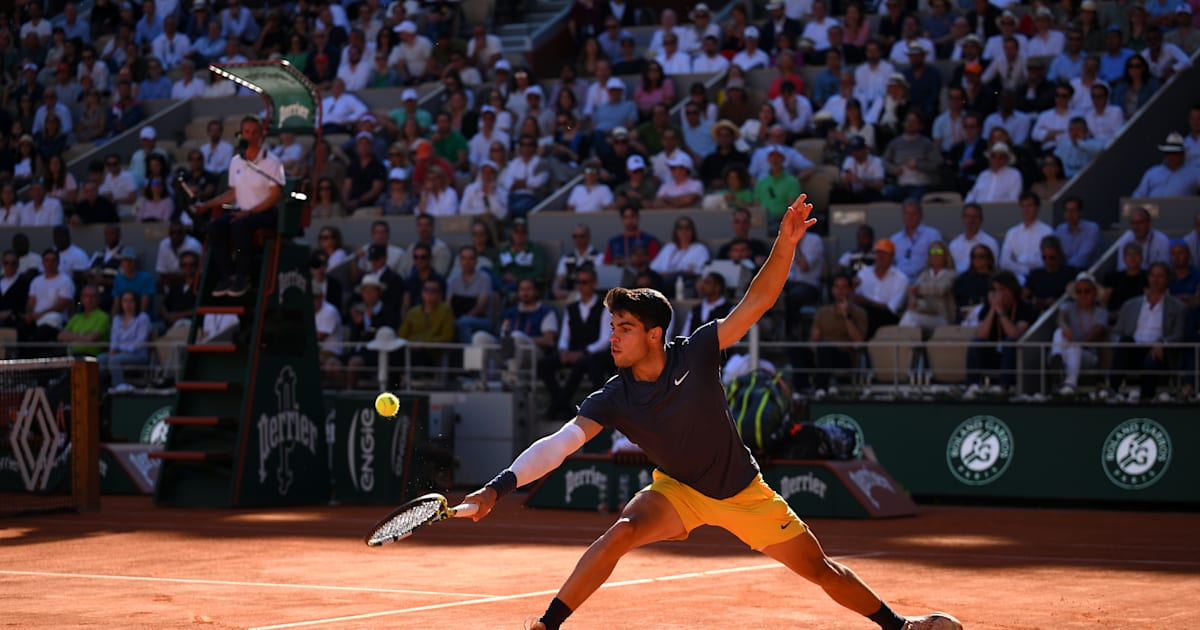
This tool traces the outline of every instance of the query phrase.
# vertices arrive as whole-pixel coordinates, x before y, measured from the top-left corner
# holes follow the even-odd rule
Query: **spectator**
[[[604,184],[599,182],[599,164],[595,162],[588,162],[583,168],[583,182],[573,187],[566,203],[567,212],[586,213],[599,212],[614,202],[611,190]]]
[[[1190,253],[1189,258],[1193,261],[1200,263],[1200,210],[1193,216],[1193,230],[1187,233],[1182,239],[1188,248]]]
[[[340,229],[335,226],[326,226],[320,228],[317,241],[317,250],[326,255],[327,269],[335,269],[350,258],[345,249]],[[398,258],[403,256],[403,250],[397,247],[400,251]]]
[[[935,118],[931,131],[932,137],[941,152],[945,155],[949,154],[955,145],[961,142],[965,137],[964,127],[967,113],[965,109],[965,93],[960,85],[951,85],[947,89],[947,108]]]
[[[1082,74],[1084,62],[1086,55],[1083,49],[1083,43],[1084,37],[1082,31],[1077,28],[1072,28],[1067,32],[1064,50],[1051,61],[1049,69],[1048,79],[1061,84],[1077,78]]]
[[[523,217],[514,218],[510,233],[510,241],[506,246],[502,247],[496,257],[494,266],[499,276],[502,288],[507,294],[516,291],[519,281],[529,279],[540,283],[546,279],[545,260],[545,253],[539,245],[530,241],[527,220]]]
[[[351,213],[360,208],[376,206],[385,189],[388,173],[383,164],[374,154],[374,136],[369,132],[359,132],[355,138],[354,156],[347,169],[342,196],[346,209]]]
[[[737,148],[736,143],[739,138],[739,131],[737,125],[728,120],[722,119],[713,124],[709,133],[713,143],[712,150],[703,158],[700,169],[700,180],[708,188],[719,188],[724,179],[723,174],[732,166],[741,165],[744,169],[749,163],[749,156]]]
[[[1200,195],[1200,169],[1185,164],[1185,144],[1182,136],[1177,133],[1170,133],[1163,144],[1157,146],[1163,157],[1162,163],[1151,167],[1145,172],[1138,186],[1133,193],[1133,197],[1141,198],[1187,196]]]
[[[72,225],[84,225],[98,223],[116,223],[120,221],[116,208],[110,199],[100,196],[98,183],[90,179],[83,183],[81,197],[73,207],[72,213],[68,216],[68,222]]]
[[[1037,318],[1037,311],[1019,298],[1021,288],[1015,275],[1008,271],[1000,271],[993,275],[987,301],[983,305],[979,313],[974,339],[968,350],[967,359],[967,380],[969,387],[965,396],[972,399],[982,392],[981,383],[986,379],[993,380],[1002,390],[1014,384],[1017,355],[1016,342]]]
[[[752,217],[750,211],[744,208],[735,208],[731,214],[731,227],[732,239],[719,249],[715,258],[719,260],[730,260],[730,249],[735,241],[744,241],[750,251],[750,255],[755,270],[764,264],[770,252],[770,247],[766,242],[751,235]]]
[[[1091,88],[1096,85],[1107,85],[1099,77],[1099,57],[1095,55],[1088,55],[1084,60],[1083,69],[1079,77],[1070,80],[1070,85],[1073,90],[1073,95],[1071,105],[1072,110],[1081,116],[1091,111],[1093,106]]]
[[[309,260],[309,266],[312,286],[314,291],[320,289],[323,300],[331,304],[340,312],[345,303],[342,286],[339,280],[328,275],[328,256],[323,250],[319,249],[311,253]],[[342,341],[340,332],[338,341]],[[341,323],[339,314],[338,327]]]
[[[330,177],[322,177],[318,182],[317,189],[312,208],[312,218],[327,219],[346,216],[346,211],[340,199],[340,192]]]
[[[989,165],[985,157],[987,150],[987,143],[981,134],[982,120],[978,114],[968,113],[963,116],[961,139],[950,148],[943,165],[944,178],[948,183],[952,183],[953,188],[962,194],[969,192],[975,184],[979,176]]]
[[[733,55],[730,60],[731,65],[739,67],[745,72],[760,68],[765,69],[770,67],[770,59],[766,53],[759,48],[759,30],[753,26],[747,26],[743,31],[744,48]]]
[[[909,44],[907,51],[909,65],[903,73],[909,85],[909,98],[911,102],[926,119],[931,119],[936,115],[939,105],[943,79],[940,72],[934,67],[926,64],[926,55],[933,57],[932,46],[928,48],[921,45],[915,45]]]
[[[222,28],[222,32],[225,37],[237,38],[242,44],[253,44],[258,38],[260,29],[257,22],[249,8],[241,5],[241,0],[227,0],[225,9],[219,13],[219,20]]]
[[[941,161],[937,148],[929,137],[922,135],[922,120],[916,112],[909,112],[904,118],[904,133],[889,142],[883,156],[886,169],[895,181],[884,187],[884,197],[894,200],[921,196],[936,184],[937,170]]]
[[[566,300],[572,297],[576,289],[577,275],[582,268],[594,268],[603,262],[603,254],[592,246],[590,229],[586,223],[579,223],[572,230],[572,247],[563,253],[558,262],[556,267],[553,285],[553,294],[556,300]]]
[[[1078,197],[1068,197],[1062,204],[1063,221],[1054,229],[1054,234],[1062,244],[1063,252],[1067,259],[1067,264],[1077,269],[1088,269],[1099,255],[1100,235],[1100,228],[1096,222],[1084,220],[1084,201]]]
[[[214,178],[218,178],[226,172],[234,155],[234,146],[224,139],[224,127],[221,120],[212,120],[206,125],[207,141],[199,146],[199,150],[203,158],[204,171]]]
[[[509,145],[511,140],[508,134],[498,130],[496,126],[497,116],[497,109],[490,105],[485,105],[481,108],[479,118],[480,122],[479,131],[468,141],[468,159],[473,166],[478,167],[489,158],[489,151],[492,143],[499,142],[505,146]],[[415,98],[411,103],[415,108]],[[405,101],[406,106],[411,101]]]
[[[832,302],[819,308],[814,318],[809,340],[815,344],[816,361],[815,366],[808,357],[803,357],[810,363],[806,366],[812,374],[811,380],[817,397],[822,396],[829,387],[831,374],[854,369],[856,349],[852,344],[859,344],[867,340],[868,314],[864,309],[851,302],[851,278],[840,274],[833,277],[830,288]],[[846,344],[841,346],[827,345],[835,342]],[[805,380],[802,373],[799,378]]]
[[[696,284],[698,302],[688,310],[686,317],[682,323],[680,329],[676,331],[676,336],[688,336],[698,328],[707,323],[727,316],[734,305],[726,300],[726,280],[722,274],[715,272],[710,272],[697,277]]]
[[[909,99],[909,83],[902,73],[893,73],[888,82],[886,91],[883,97],[875,101],[868,110],[865,118],[875,124],[880,146],[885,146],[893,139],[904,132],[904,124],[908,113],[912,113],[920,117],[922,112],[912,106]]]
[[[151,178],[144,187],[141,194],[135,203],[135,219],[140,222],[163,222],[170,221],[174,214],[175,208],[173,200],[168,196],[165,184],[160,178]]]
[[[43,132],[48,115],[52,113],[56,115],[61,123],[61,133],[70,134],[72,130],[72,115],[68,105],[59,101],[57,90],[53,87],[47,87],[43,93],[43,104],[36,109],[31,130],[34,135],[38,135]]]
[[[0,185],[0,225],[7,226],[19,226],[21,222],[21,216],[24,204],[18,201],[15,190],[15,186],[11,182],[7,182]]]
[[[119,306],[112,319],[109,346],[108,351],[98,357],[99,363],[107,369],[112,387],[111,391],[122,392],[130,391],[134,388],[125,381],[124,371],[128,366],[146,365],[149,361],[149,350],[148,345],[151,330],[150,319],[146,313],[140,306],[141,302],[134,291],[129,290],[119,293]]]
[[[999,265],[1001,269],[1009,271],[1021,278],[1027,277],[1030,270],[1041,265],[1041,241],[1044,237],[1053,234],[1053,229],[1038,218],[1042,201],[1034,194],[1027,192],[1019,195],[1019,208],[1022,222],[1006,231],[1000,254]]]
[[[1163,344],[1177,343],[1183,340],[1186,315],[1186,304],[1167,294],[1170,271],[1167,263],[1157,262],[1150,265],[1147,273],[1148,283],[1144,295],[1133,297],[1121,306],[1113,332],[1122,345],[1115,348],[1108,386],[1115,388],[1122,376],[1130,377],[1132,372],[1141,372],[1139,389],[1131,392],[1129,400],[1136,403],[1141,399],[1150,400],[1154,398],[1163,371],[1172,369],[1177,362],[1177,350],[1165,348]],[[1165,392],[1158,398],[1159,403],[1171,401],[1171,395]]]
[[[634,204],[639,208],[652,206],[660,186],[656,178],[648,174],[645,161],[639,154],[629,154],[624,160],[624,167],[626,171],[626,176],[616,188],[613,201],[614,205]],[[628,143],[624,140],[620,140],[623,145]]]
[[[44,177],[44,163],[36,148],[34,138],[28,134],[22,134],[17,142],[17,149],[11,163],[10,171],[12,180],[19,187],[30,185],[34,181]]]
[[[606,247],[604,259],[605,264],[624,266],[629,264],[629,257],[634,247],[640,247],[644,249],[644,253],[648,260],[653,259],[658,255],[661,245],[658,239],[640,229],[640,210],[636,205],[626,204],[620,208],[619,213],[622,225],[622,232],[610,238]]]
[[[177,100],[184,100],[202,97],[207,89],[206,83],[195,75],[195,63],[190,59],[184,59],[179,62],[180,78],[171,85],[170,98]]]
[[[1098,286],[1093,276],[1084,270],[1075,277],[1071,299],[1063,302],[1059,308],[1058,317],[1058,327],[1054,332],[1050,358],[1051,367],[1055,368],[1056,362],[1061,364],[1065,372],[1064,381],[1058,394],[1069,397],[1074,395],[1081,369],[1090,369],[1098,366],[1098,350],[1085,344],[1105,341],[1108,335],[1108,311],[1097,302]]]
[[[530,347],[535,349],[535,365],[543,358],[556,349],[559,328],[558,315],[554,308],[540,300],[540,294],[535,278],[523,278],[518,282],[516,291],[517,301],[503,312],[500,327],[501,337],[511,337],[517,348]],[[491,336],[486,333],[477,333],[474,340],[492,341]]]
[[[1065,264],[1065,257],[1061,244],[1055,235],[1050,235],[1043,238],[1040,245],[1043,265],[1031,270],[1025,284],[1023,298],[1034,306],[1039,312],[1044,311],[1065,294],[1069,284],[1080,270]]]
[[[380,298],[385,308],[395,313],[397,320],[404,311],[403,302],[406,297],[405,286],[405,279],[393,269],[389,263],[392,250],[391,246],[372,242],[366,249],[366,261],[367,267],[361,277],[360,286],[365,285],[367,276],[373,277],[380,294]],[[416,253],[412,252],[413,259],[417,257]]]
[[[1000,250],[1000,246],[995,239],[981,229],[983,221],[983,208],[976,203],[967,203],[963,207],[961,216],[964,232],[951,240],[948,247],[948,251],[956,265],[955,271],[959,274],[967,272],[972,263],[972,252],[977,245],[982,245],[990,251],[993,259]]]
[[[1123,271],[1112,271],[1106,276],[1104,284],[1111,289],[1107,302],[1110,309],[1110,317],[1114,319],[1124,303],[1133,298],[1142,295],[1148,283],[1146,270],[1143,264],[1144,256],[1144,249],[1137,241],[1128,241],[1121,247]]]
[[[801,36],[803,30],[800,20],[800,15],[791,16],[785,14],[785,2],[781,0],[773,0],[766,5],[769,18],[761,25],[761,44],[763,49],[769,52],[774,53],[778,47],[778,40],[782,35],[793,39]],[[743,29],[742,38],[749,37]]]
[[[59,255],[59,268],[62,273],[76,279],[89,269],[91,259],[83,249],[72,243],[69,228],[64,225],[57,225],[52,228],[52,236],[55,248]],[[119,239],[119,230],[116,231]]]
[[[731,78],[726,81],[725,92],[725,102],[720,105],[718,111],[719,118],[728,120],[736,125],[742,125],[754,115],[755,108],[748,97],[744,79],[738,78]]]
[[[138,269],[138,259],[136,251],[132,247],[124,246],[119,256],[119,271],[113,280],[112,289],[112,295],[121,296],[128,291],[134,293],[138,299],[138,312],[148,313],[157,291],[155,280],[152,274]],[[114,316],[119,315],[120,304],[113,302]]]
[[[903,201],[903,228],[890,236],[890,241],[896,249],[893,265],[911,280],[915,280],[926,267],[929,250],[933,243],[943,240],[938,230],[923,223],[923,209],[919,199],[910,198]]]
[[[368,348],[368,342],[372,341],[381,330],[386,328],[392,330],[400,325],[400,314],[398,304],[390,306],[383,301],[383,291],[386,289],[378,276],[369,273],[363,276],[356,290],[361,299],[350,308],[349,326],[346,330],[345,340],[346,354],[346,371],[349,383],[353,383],[358,374],[366,368],[374,368],[378,363],[379,352]]]
[[[966,102],[966,109],[978,113],[982,118],[992,113],[996,109],[997,105],[993,89],[982,81],[983,67],[979,61],[969,61],[963,64],[963,76],[962,83],[964,90]]]
[[[693,56],[691,62],[691,72],[698,74],[725,74],[730,66],[730,60],[720,54],[719,38],[710,35],[703,38],[700,51]],[[632,36],[630,39],[632,45]]]
[[[684,108],[684,123],[681,128],[685,145],[691,153],[701,159],[706,158],[715,152],[717,147],[714,137],[714,123],[705,117],[702,104],[694,102],[688,102]]]
[[[874,230],[870,225],[862,224],[855,231],[855,245],[841,254],[838,259],[836,273],[841,274],[848,274],[852,278],[861,270],[874,264],[874,252],[875,234]]]
[[[693,164],[691,159],[684,151],[680,150],[666,160],[666,165],[670,172],[658,190],[652,207],[675,208],[687,208],[697,206],[703,194],[703,185],[697,180],[692,177],[691,171]]]
[[[168,228],[168,237],[160,241],[156,255],[155,272],[161,280],[165,280],[168,276],[180,273],[183,254],[187,252],[193,253],[198,256],[202,254],[203,246],[198,240],[189,234],[178,220],[172,220]]]
[[[1054,107],[1041,112],[1037,117],[1030,135],[1031,139],[1038,143],[1043,152],[1050,152],[1065,141],[1069,125],[1074,115],[1070,105],[1073,91],[1069,84],[1060,82],[1054,86]]]
[[[444,284],[440,277],[431,277],[421,282],[419,287],[420,299],[415,305],[405,311],[405,316],[397,333],[399,337],[413,342],[424,343],[453,343],[455,336],[455,326],[454,315],[449,305],[444,300]],[[438,349],[418,348],[410,351],[411,360],[413,365],[437,367],[442,365],[444,350]]]
[[[491,274],[479,269],[480,253],[472,246],[465,246],[459,249],[457,272],[452,274],[448,282],[447,299],[455,319],[457,338],[460,343],[469,343],[475,332],[486,330],[492,325],[490,315],[494,299]]]
[[[756,182],[754,190],[754,205],[765,209],[768,223],[768,233],[776,232],[790,200],[799,196],[801,192],[800,180],[785,169],[785,152],[780,145],[772,144],[767,147],[766,152],[769,171]]]
[[[474,181],[466,186],[459,208],[459,213],[464,215],[483,216],[491,226],[508,218],[508,192],[499,182],[499,166],[492,159],[485,159],[480,163],[478,174]]]
[[[133,96],[132,83],[128,78],[120,78],[117,83],[117,94],[112,100],[112,110],[114,118],[113,129],[114,133],[121,133],[139,125],[145,117],[144,109],[140,101]]]
[[[1191,67],[1191,62],[1188,54],[1179,47],[1171,43],[1164,43],[1163,31],[1158,28],[1149,28],[1146,33],[1146,48],[1139,54],[1149,66],[1148,70],[1151,76],[1159,81],[1164,83],[1181,71]]]
[[[563,314],[564,323],[558,335],[556,352],[548,352],[538,366],[551,398],[548,416],[569,416],[576,412],[571,404],[585,375],[588,377],[591,391],[599,390],[615,368],[609,348],[609,336],[611,332],[611,315],[596,290],[597,277],[593,267],[585,266],[579,270],[577,279],[578,299],[566,305]],[[565,368],[567,372],[565,381],[559,386],[558,372]]]
[[[821,299],[821,290],[825,269],[825,254],[823,240],[815,233],[806,233],[797,246],[784,288],[784,294],[786,318],[785,323],[793,335],[800,334],[801,311],[804,306],[819,303]]]
[[[1135,207],[1129,211],[1130,228],[1117,240],[1118,246],[1131,241],[1138,243],[1141,247],[1143,252],[1142,268],[1147,269],[1154,263],[1168,264],[1170,260],[1170,239],[1162,232],[1152,227],[1152,220],[1149,210],[1143,207]],[[1125,270],[1125,260],[1117,262],[1117,271]]]
[[[459,199],[455,188],[450,185],[453,177],[453,173],[444,173],[440,167],[434,166],[429,169],[425,184],[416,209],[418,213],[431,216],[450,216],[458,213]]]
[[[19,258],[14,250],[6,250],[3,255],[3,266],[0,272],[0,327],[7,328],[18,328],[23,320],[24,310],[27,304],[32,274],[18,274]]]
[[[546,191],[549,184],[549,171],[536,152],[537,139],[530,135],[523,135],[519,138],[517,156],[509,162],[501,176],[501,185],[509,191],[508,208],[514,218],[522,218],[539,203]]]
[[[1170,254],[1171,271],[1169,289],[1169,294],[1183,302],[1190,308],[1196,305],[1198,290],[1200,286],[1200,270],[1193,266],[1187,244],[1181,240],[1174,240],[1171,245]]]
[[[432,143],[424,139],[417,139],[412,153],[416,158],[408,172],[415,190],[424,188],[429,170],[435,166],[441,169],[443,173],[454,173],[454,168],[452,164],[440,156],[436,154]],[[406,123],[406,127],[412,124]],[[410,149],[414,145],[410,144]]]
[[[444,277],[449,272],[453,257],[453,253],[449,246],[436,235],[436,217],[426,214],[418,214],[415,220],[415,225],[417,237],[409,247],[410,254],[417,244],[423,244],[430,248],[432,255],[432,265],[435,271]],[[402,268],[405,273],[412,264],[410,260],[402,263]]]
[[[1054,57],[1062,53],[1066,44],[1066,39],[1062,31],[1054,29],[1054,16],[1049,7],[1039,6],[1034,13],[1034,24],[1036,31],[1029,37],[1025,50],[1026,57]]]
[[[996,20],[998,32],[987,36],[982,56],[986,60],[992,60],[1004,56],[1004,49],[1011,38],[1017,44],[1019,57],[1024,58],[1029,56],[1026,50],[1027,40],[1025,36],[1017,31],[1017,18],[1013,12],[1006,9]]]
[[[65,210],[73,209],[78,197],[78,184],[74,176],[67,170],[65,162],[60,152],[47,156],[46,163],[45,184],[48,196],[59,200]],[[53,117],[50,121],[53,125]]]
[[[98,356],[103,350],[102,344],[108,340],[111,324],[110,316],[99,307],[100,299],[99,288],[93,285],[87,285],[82,290],[80,296],[81,311],[73,314],[56,339],[61,342],[74,344],[68,347],[69,353],[75,356]]]
[[[18,332],[18,339],[23,343],[43,344],[55,341],[66,320],[66,313],[75,296],[75,285],[67,274],[59,273],[59,254],[53,249],[48,249],[41,255],[43,273],[34,277],[29,286],[28,299],[24,310],[25,324]],[[28,350],[28,357],[34,358],[57,355],[53,347],[36,346]]]
[[[685,75],[692,72],[690,54],[681,46],[678,35],[674,33],[668,33],[662,36],[662,51],[658,53],[653,61],[647,65],[647,72],[653,71],[654,67],[658,66],[660,76],[665,77],[675,75]],[[667,84],[672,84],[668,79]]]
[[[1018,98],[1016,92],[1010,90],[1006,90],[1000,93],[997,111],[988,116],[984,120],[984,135],[990,137],[995,128],[1002,127],[1007,131],[1013,146],[1024,146],[1029,138],[1033,119],[1025,113],[1015,109]]]
[[[1139,55],[1133,55],[1126,61],[1124,72],[1118,81],[1113,84],[1112,89],[1111,101],[1122,111],[1125,119],[1132,118],[1137,111],[1151,99],[1160,86],[1159,80],[1149,73],[1146,59]]]
[[[859,90],[859,97],[868,111],[872,110],[875,103],[883,99],[895,70],[890,62],[883,59],[880,41],[869,40],[865,48],[865,62],[855,69],[855,82]]]
[[[336,383],[340,381],[343,368],[342,355],[344,349],[342,323],[339,311],[325,296],[326,287],[313,284],[312,290],[314,325],[322,372],[326,380]]]
[[[1047,154],[1038,161],[1041,177],[1029,189],[1043,199],[1052,199],[1067,183],[1061,159],[1052,154]]]
[[[702,205],[705,209],[747,209],[754,203],[754,193],[750,185],[750,178],[743,165],[735,164],[725,168],[723,182],[724,186],[717,185],[718,191],[705,196]]]
[[[899,320],[898,314],[904,303],[907,294],[908,278],[892,265],[895,255],[895,246],[888,238],[877,240],[874,247],[875,261],[873,265],[861,269],[855,277],[854,288],[854,301],[868,313],[868,338],[872,337],[881,326],[897,324]]]
[[[1020,171],[1009,165],[1016,162],[1016,157],[1005,143],[997,142],[987,152],[989,168],[980,173],[976,182],[964,200],[983,203],[990,202],[1015,201],[1024,187]]]
[[[1111,104],[1110,98],[1110,86],[1101,80],[1090,87],[1092,109],[1084,115],[1088,128],[1094,137],[1106,144],[1118,134],[1125,121],[1125,117],[1120,107]]]
[[[1193,9],[1189,3],[1180,3],[1176,9],[1175,29],[1165,33],[1164,41],[1177,46],[1190,58],[1200,47],[1200,32],[1195,27],[1193,20]]]
[[[81,105],[75,130],[75,139],[79,142],[92,142],[108,136],[111,132],[111,111],[101,100],[99,91],[93,88],[89,88],[83,92]]]
[[[1090,137],[1087,119],[1077,116],[1070,119],[1068,130],[1068,138],[1057,143],[1054,153],[1062,162],[1065,175],[1069,178],[1073,177],[1089,163],[1103,150],[1105,143],[1102,139]]]
[[[371,111],[357,96],[346,91],[345,82],[340,78],[336,78],[332,81],[330,94],[322,99],[322,110],[323,130],[325,134],[351,133],[355,124]]]
[[[59,200],[48,196],[42,178],[32,179],[29,186],[29,193],[30,199],[24,206],[21,213],[20,226],[58,226],[64,223],[64,210]]]
[[[694,222],[691,218],[684,216],[675,220],[671,242],[664,244],[651,263],[650,268],[662,275],[669,282],[674,282],[677,276],[683,276],[685,285],[695,279],[710,259],[710,254],[706,245],[700,241]]]
[[[938,239],[928,246],[925,267],[907,289],[907,307],[900,321],[900,326],[913,326],[921,328],[925,337],[930,336],[935,328],[957,322],[957,316],[953,291],[956,274],[954,270],[955,264],[945,244]]]

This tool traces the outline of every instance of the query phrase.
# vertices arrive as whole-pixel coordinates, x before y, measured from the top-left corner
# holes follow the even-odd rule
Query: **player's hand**
[[[463,503],[468,503],[477,505],[479,510],[471,517],[473,521],[477,522],[487,516],[496,504],[497,500],[497,493],[490,488],[484,487],[469,494],[464,498]]]
[[[810,227],[816,223],[816,218],[809,217],[814,207],[806,201],[807,195],[802,192],[787,209],[780,224],[779,238],[785,239],[793,245],[799,242]]]

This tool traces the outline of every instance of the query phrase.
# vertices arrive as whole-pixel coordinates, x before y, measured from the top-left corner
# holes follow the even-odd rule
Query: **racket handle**
[[[472,516],[477,512],[479,507],[477,504],[469,503],[464,503],[452,508],[455,517],[468,517]]]

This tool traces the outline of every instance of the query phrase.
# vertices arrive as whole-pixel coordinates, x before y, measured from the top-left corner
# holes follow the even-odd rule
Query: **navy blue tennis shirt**
[[[717,323],[713,321],[699,328],[689,337],[677,337],[667,345],[665,367],[657,380],[652,382],[636,381],[630,368],[623,368],[599,390],[588,396],[581,405],[579,415],[621,432],[641,448],[663,472],[707,496],[717,499],[729,498],[745,489],[759,473],[758,465],[736,430],[720,379],[720,352]]]

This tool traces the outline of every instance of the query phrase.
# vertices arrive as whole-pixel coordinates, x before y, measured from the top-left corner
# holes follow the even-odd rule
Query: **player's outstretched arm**
[[[566,457],[577,450],[601,431],[603,427],[597,422],[578,415],[555,433],[537,440],[518,456],[509,468],[502,472],[480,489],[468,495],[463,502],[476,504],[480,507],[473,517],[476,522],[485,517],[491,511],[498,499],[510,493],[518,487],[535,481],[560,466]]]
[[[816,223],[816,218],[809,218],[814,206],[806,202],[807,194],[801,194],[788,208],[783,216],[778,236],[767,261],[751,282],[745,294],[729,315],[718,322],[719,346],[724,349],[738,342],[746,333],[775,303],[787,279],[797,246],[809,228]]]

